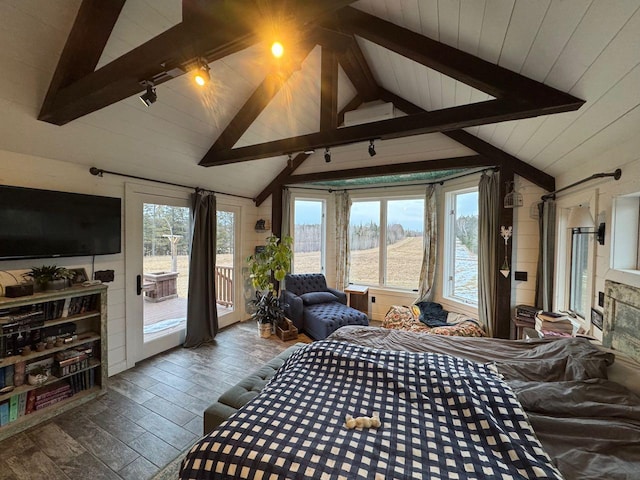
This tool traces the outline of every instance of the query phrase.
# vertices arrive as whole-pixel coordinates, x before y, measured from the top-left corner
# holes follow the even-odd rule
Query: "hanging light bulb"
[[[283,56],[284,52],[284,48],[282,44],[278,41],[274,41],[271,47],[271,49],[272,55],[276,58],[280,58]]]

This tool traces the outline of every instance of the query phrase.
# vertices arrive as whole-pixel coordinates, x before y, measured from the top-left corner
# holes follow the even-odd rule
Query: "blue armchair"
[[[300,331],[304,331],[316,340],[324,339],[338,328],[344,325],[368,325],[369,321],[367,315],[346,305],[347,297],[345,293],[338,290],[327,287],[326,280],[323,274],[288,274],[285,279],[285,290],[282,291],[281,300],[285,305],[285,314]]]

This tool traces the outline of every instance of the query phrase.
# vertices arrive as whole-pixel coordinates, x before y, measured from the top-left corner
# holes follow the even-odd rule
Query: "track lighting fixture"
[[[370,143],[368,148],[368,152],[371,157],[375,156],[377,152],[376,153],[374,142],[373,138],[372,140],[371,138]]]
[[[157,96],[154,84],[150,81],[142,81],[142,85],[146,87],[146,92],[139,97],[142,102],[148,107],[152,104],[156,102]]]
[[[292,168],[293,164],[292,154],[290,152],[288,155],[288,160],[287,164],[289,168]]]
[[[329,148],[330,147],[326,147],[324,155],[324,158],[326,163],[330,163],[331,161],[331,154]]]
[[[198,61],[198,65],[195,71],[194,76],[194,80],[199,86],[203,86],[210,82],[210,77],[210,73],[209,75],[210,68],[205,58],[199,58]]]

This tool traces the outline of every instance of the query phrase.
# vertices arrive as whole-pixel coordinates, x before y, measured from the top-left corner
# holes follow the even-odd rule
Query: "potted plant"
[[[249,266],[250,276],[253,286],[256,290],[256,297],[251,303],[257,308],[252,317],[257,320],[261,338],[270,336],[274,324],[284,321],[284,311],[279,299],[279,289],[273,281],[281,282],[289,271],[291,267],[292,247],[293,241],[291,237],[286,236],[280,240],[275,236],[270,236],[267,240],[266,245],[247,259]]]
[[[32,278],[34,285],[34,291],[56,290],[68,287],[71,281],[74,277],[76,273],[63,267],[58,267],[54,265],[50,266],[43,265],[42,267],[32,267],[30,272],[26,273],[27,276]]]

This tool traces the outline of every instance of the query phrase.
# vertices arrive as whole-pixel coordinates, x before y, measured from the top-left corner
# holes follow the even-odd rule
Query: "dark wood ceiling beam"
[[[288,164],[268,186],[262,190],[254,200],[256,206],[260,206],[269,196],[280,191],[285,182],[293,173],[311,154],[301,153],[293,157],[291,164]],[[362,102],[359,96],[357,95],[338,113],[338,122],[343,123],[340,119],[344,119],[344,113],[358,107]]]
[[[183,73],[179,69],[203,56],[209,63],[244,49],[262,40],[257,30],[264,20],[248,14],[258,11],[254,0],[238,0],[234,2],[215,1],[208,5],[206,22],[199,22],[194,26],[193,22],[181,23],[106,65],[58,91],[53,100],[40,111],[39,120],[61,125],[143,91],[140,81],[153,79],[156,85]],[[283,22],[294,20],[299,24],[317,20],[325,14],[350,4],[355,0],[331,0],[320,2],[309,0],[280,0],[271,2],[274,8],[285,4]]]
[[[256,206],[260,206],[267,198],[275,192],[280,190],[285,180],[289,178],[291,175],[311,154],[300,153],[293,157],[290,165],[289,163],[270,183],[266,188],[255,197],[254,201]]]
[[[338,110],[337,106],[338,100],[338,59],[335,52],[324,46],[321,52],[321,90],[320,113],[320,130],[324,131],[338,128]]]
[[[563,109],[557,111],[569,111],[578,109],[585,101],[496,65],[457,49],[430,39],[414,32],[351,7],[346,7],[332,18],[339,20],[339,30],[357,35],[412,60],[498,98],[510,98],[517,101],[541,105],[554,105]]]
[[[557,112],[553,107],[543,108],[519,105],[501,100],[494,100],[407,116],[341,128],[326,132],[320,132],[248,146],[211,152],[201,160],[200,166],[215,166],[277,156],[286,153],[344,145],[377,138],[384,139],[397,138],[463,128],[477,125],[533,117]]]
[[[295,59],[291,62],[289,67],[285,67],[277,71],[270,72],[237,113],[209,150],[209,152],[226,148],[232,148],[241,137],[272,100],[291,76],[295,70],[297,65],[300,65],[309,54],[313,47],[311,44],[305,44],[300,50],[300,58]]]
[[[161,75],[171,68],[176,67],[199,56],[205,56],[210,62],[246,48],[257,41],[257,37],[251,32],[241,34],[237,26],[232,26],[230,20],[221,24],[207,37],[200,37],[199,41],[194,41],[192,32],[183,23],[175,26],[58,92],[52,105],[48,108],[41,111],[39,119],[51,123],[62,125],[143,91],[140,81],[153,79],[157,85],[173,77],[168,76],[155,80],[157,76]]]
[[[106,2],[102,0],[83,0],[76,17],[48,89],[42,108],[48,109],[58,91],[88,74],[94,71],[126,0],[114,0]]]
[[[372,101],[379,98],[378,85],[364,56],[356,40],[352,37],[348,49],[339,54],[338,60],[345,73],[364,102]]]
[[[550,175],[494,146],[487,142],[463,130],[455,130],[453,131],[442,132],[443,134],[478,153],[493,159],[501,165],[508,165],[513,172],[539,186],[547,191],[555,191],[555,178]]]
[[[514,172],[548,191],[555,191],[555,179],[554,177],[511,155],[483,140],[463,130],[442,131],[443,134],[478,153],[493,159],[497,165],[510,165]],[[384,89],[380,89],[380,98],[385,101],[393,103],[395,107],[407,114],[411,115],[426,112],[422,108]]]
[[[310,173],[306,174],[289,176],[284,183],[288,185],[295,184],[323,181],[343,180],[347,179],[382,176],[396,174],[418,173],[428,171],[446,170],[459,168],[490,167],[496,166],[492,159],[479,155],[470,155],[472,156],[455,157],[422,161],[382,165],[359,168]]]

